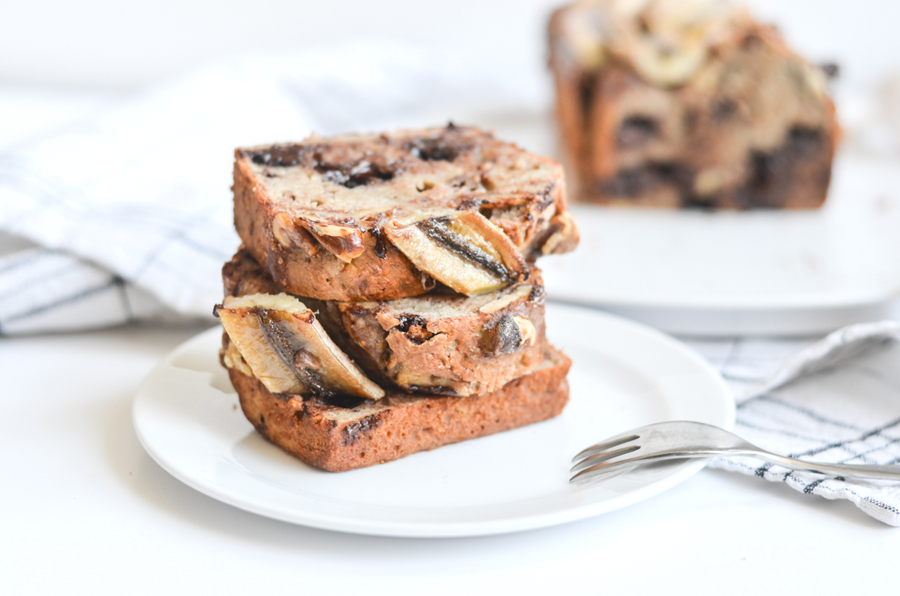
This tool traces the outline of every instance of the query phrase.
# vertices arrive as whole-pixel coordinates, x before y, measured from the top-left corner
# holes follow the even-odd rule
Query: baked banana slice
[[[462,211],[443,215],[399,221],[395,220],[384,226],[383,231],[390,241],[418,268],[459,293],[474,296],[502,289],[527,277],[528,270],[522,257],[518,250],[500,228],[476,211]]]
[[[273,393],[310,394],[326,397],[349,395],[378,400],[385,395],[383,389],[366,377],[354,363],[329,338],[312,311],[296,298],[287,294],[252,294],[240,297],[230,297],[216,307],[216,312],[230,338],[255,376]]]

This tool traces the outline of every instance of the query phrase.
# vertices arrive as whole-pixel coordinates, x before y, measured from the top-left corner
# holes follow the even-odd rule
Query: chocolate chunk
[[[409,385],[408,390],[413,393],[419,393],[433,395],[439,395],[452,396],[459,395],[457,391],[450,387],[443,386],[439,385],[423,386]]]
[[[405,333],[409,331],[411,327],[415,326],[422,327],[426,327],[426,322],[420,315],[404,314],[399,316],[399,323],[398,328],[400,331]]]
[[[794,164],[784,146],[772,152],[751,152],[750,157],[750,175],[745,186],[738,191],[737,201],[741,208],[751,209],[780,207],[786,197],[783,196],[790,185],[789,178]]]
[[[647,186],[647,179],[646,169],[642,167],[638,167],[619,170],[614,177],[599,182],[600,189],[602,193],[616,196],[633,197],[639,195]]]
[[[324,179],[330,182],[342,185],[348,188],[353,188],[367,185],[371,183],[389,181],[396,175],[394,169],[380,164],[374,164],[366,160],[362,160],[348,165],[335,165],[321,162],[317,162],[314,167],[316,171],[322,174]]]
[[[372,229],[372,234],[375,238],[374,253],[380,259],[385,259],[387,254],[382,225],[378,225]]]
[[[704,211],[716,211],[716,200],[714,196],[708,196],[702,197],[694,195],[687,195],[683,197],[682,202],[683,207],[687,209],[692,209]]]
[[[750,174],[745,187],[740,190],[737,196],[738,203],[743,208],[780,208],[791,199],[798,176],[813,176],[809,180],[825,190],[830,180],[830,169],[825,160],[829,150],[826,140],[826,134],[822,129],[805,126],[794,126],[790,130],[782,146],[768,152],[751,152],[749,159]],[[808,168],[816,168],[817,161],[826,164],[822,170],[813,175]]]
[[[715,102],[712,108],[712,117],[715,123],[721,124],[731,120],[738,110],[738,105],[734,100],[726,98],[721,98]]]
[[[536,207],[536,211],[543,211],[554,202],[553,192],[557,185],[556,181],[551,181],[540,193],[541,198]]]
[[[269,166],[284,167],[297,165],[306,149],[294,144],[287,144],[281,145],[277,144],[269,147],[262,151],[251,153],[246,151],[253,163],[260,165]]]
[[[623,120],[618,129],[617,136],[617,143],[620,148],[629,148],[636,147],[643,144],[659,135],[659,124],[656,119],[646,116],[637,115],[630,116]]]
[[[761,152],[751,152],[750,156],[751,164],[751,176],[749,182],[750,186],[757,188],[761,188],[767,185],[776,172],[778,159],[775,155]]]
[[[343,395],[335,395],[330,397],[316,396],[309,397],[307,401],[311,403],[333,406],[340,408],[351,409],[364,404],[374,404],[376,400],[371,400],[355,396]]]
[[[382,417],[376,414],[368,416],[357,421],[349,422],[343,430],[344,438],[344,445],[350,445],[355,444],[361,434],[376,428],[382,424]]]
[[[694,175],[689,169],[681,165],[672,163],[652,163],[647,165],[619,170],[614,177],[597,182],[602,193],[626,197],[635,197],[651,189],[666,185],[673,185],[684,195],[692,185]]]
[[[432,338],[435,334],[427,330],[426,326],[427,324],[423,318],[417,315],[407,314],[402,314],[399,318],[398,330],[403,333],[415,344],[421,344]]]
[[[830,79],[834,79],[840,75],[840,66],[836,63],[830,62],[819,65],[824,72]]]
[[[590,119],[594,98],[597,81],[597,77],[592,73],[586,73],[580,79],[578,85],[579,99],[581,107],[582,117],[586,126]]]
[[[404,144],[404,148],[415,158],[425,161],[446,161],[451,162],[455,160],[461,155],[468,152],[473,148],[471,144],[458,136],[458,129],[451,123],[439,136],[428,138],[416,138]]]
[[[824,133],[821,129],[799,126],[795,126],[790,129],[785,146],[786,151],[795,157],[802,158],[806,158],[815,154],[821,150],[824,140]]]
[[[283,145],[274,145],[258,152],[244,152],[254,164],[272,167],[288,167],[299,166],[312,167],[328,181],[350,188],[391,180],[397,173],[390,164],[378,164],[362,158],[342,163],[334,163],[323,158],[324,148],[320,145],[306,145],[287,144]],[[277,173],[268,171],[263,173],[267,177],[278,177]]]
[[[506,314],[489,327],[485,327],[486,334],[485,339],[485,346],[488,352],[499,354],[511,354],[518,351],[523,341],[523,338],[519,326],[511,314]]]
[[[545,295],[545,291],[543,286],[539,284],[535,284],[532,288],[528,299],[529,301],[538,302],[544,299]]]

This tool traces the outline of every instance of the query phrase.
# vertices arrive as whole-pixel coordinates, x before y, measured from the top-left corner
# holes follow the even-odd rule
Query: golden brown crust
[[[341,408],[312,400],[303,401],[295,396],[271,393],[256,379],[230,367],[228,371],[246,417],[267,440],[308,464],[330,471],[344,471],[392,461],[414,453],[523,426],[560,415],[568,399],[568,385],[565,378],[571,363],[564,355],[550,348],[548,352],[551,362],[531,374],[512,381],[499,390],[480,396],[457,397],[389,396],[375,403],[365,403],[354,408]]]
[[[734,20],[727,37],[710,42],[706,59],[686,81],[671,87],[652,82],[640,73],[632,57],[621,51],[603,51],[600,35],[592,41],[602,53],[581,55],[571,32],[571,21],[615,2],[559,8],[550,18],[550,65],[556,81],[556,110],[574,194],[580,200],[604,204],[725,209],[772,208],[799,209],[817,208],[824,202],[830,182],[832,162],[840,136],[833,103],[826,94],[826,75],[791,51],[775,28],[753,22],[749,17]],[[596,63],[587,64],[584,57],[593,55]]]
[[[354,135],[329,139],[311,138],[302,143],[237,149],[234,173],[235,227],[247,250],[262,264],[283,291],[324,300],[387,300],[423,294],[435,286],[431,276],[415,267],[381,230],[386,224],[424,212],[438,216],[467,210],[484,217],[501,230],[529,262],[543,254],[571,251],[578,242],[578,233],[566,210],[565,182],[560,164],[497,140],[481,130],[451,126],[446,128],[396,132],[390,135]]]

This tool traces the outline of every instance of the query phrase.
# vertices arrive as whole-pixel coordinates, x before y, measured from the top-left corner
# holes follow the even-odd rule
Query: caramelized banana
[[[255,376],[273,393],[312,394],[328,397],[338,395],[349,395],[378,400],[384,396],[384,391],[365,376],[347,356],[333,342],[316,319],[314,313],[296,298],[286,294],[251,294],[239,298],[228,297],[216,311],[228,335]]]
[[[393,221],[384,227],[384,232],[391,242],[417,267],[458,292],[468,295],[478,295],[501,289],[527,276],[527,269],[519,252],[502,230],[476,211],[464,211],[408,222]]]

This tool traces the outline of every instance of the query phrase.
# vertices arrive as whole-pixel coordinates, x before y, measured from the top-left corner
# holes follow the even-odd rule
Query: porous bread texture
[[[262,436],[288,453],[313,466],[334,472],[351,470],[396,460],[414,453],[527,425],[560,415],[568,400],[568,386],[566,378],[571,362],[565,355],[548,346],[546,361],[536,371],[512,381],[494,392],[467,397],[390,395],[378,401],[365,401],[350,407],[341,407],[291,395],[270,393],[258,380],[233,367],[226,367],[245,415]]]
[[[758,24],[743,10],[728,3],[691,0],[650,0],[636,3],[619,0],[582,1],[557,10],[550,19],[550,65],[556,81],[557,113],[574,196],[585,201],[605,204],[726,209],[774,208],[797,209],[817,208],[824,202],[830,182],[832,163],[840,134],[825,72],[794,54],[774,27]]]
[[[577,229],[566,211],[566,192],[562,167],[555,161],[529,153],[478,129],[450,125],[445,128],[340,136],[327,139],[313,136],[303,142],[236,149],[234,172],[235,227],[247,250],[262,264],[281,290],[317,299],[350,301],[395,299],[422,294],[434,287],[433,277],[418,268],[393,244],[384,226],[401,226],[420,219],[470,211],[500,231],[527,261],[533,261],[538,255],[571,251],[578,241]]]
[[[521,283],[493,293],[472,297],[451,293],[431,293],[421,296],[388,301],[347,302],[323,301],[302,297],[302,301],[317,312],[317,318],[333,340],[372,378],[383,386],[411,392],[456,395],[470,395],[494,391],[513,379],[530,373],[543,362],[545,349],[544,296],[539,273],[534,272],[527,283]],[[241,250],[222,268],[226,295],[273,294],[280,290],[247,251]]]

